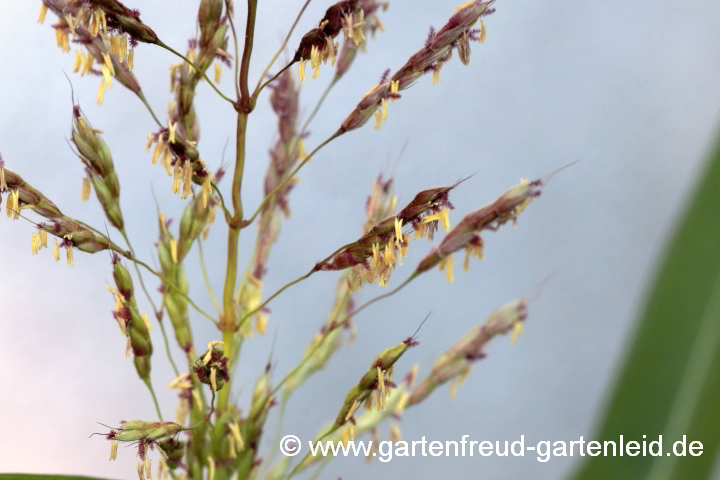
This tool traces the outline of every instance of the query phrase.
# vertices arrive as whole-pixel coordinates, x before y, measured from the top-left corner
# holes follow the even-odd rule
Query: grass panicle
[[[150,391],[160,422],[132,420],[103,434],[111,443],[110,460],[116,459],[120,442],[131,442],[138,448],[137,474],[141,480],[151,477],[153,448],[162,452],[157,477],[194,480],[265,479],[287,480],[321,460],[308,454],[294,465],[289,456],[273,463],[288,402],[311,378],[325,368],[344,343],[354,341],[357,317],[368,305],[393,295],[426,271],[440,266],[452,281],[452,254],[465,250],[466,258],[483,255],[483,233],[513,221],[540,192],[547,179],[523,182],[490,204],[471,213],[452,229],[449,194],[459,184],[422,190],[398,212],[393,176],[379,175],[372,185],[359,237],[314,264],[310,271],[266,297],[264,287],[273,248],[281,238],[281,226],[291,218],[290,193],[297,185],[297,173],[324,147],[347,132],[357,131],[374,115],[377,129],[388,119],[389,104],[428,72],[437,85],[443,65],[456,53],[464,65],[470,64],[471,42],[484,41],[488,31],[483,18],[493,12],[493,1],[474,0],[462,5],[440,30],[431,30],[426,42],[395,74],[388,70],[332,134],[307,153],[310,125],[337,82],[345,76],[371,36],[384,29],[381,19],[390,4],[376,0],[342,0],[328,7],[319,22],[299,39],[291,59],[270,75],[311,0],[305,2],[277,52],[259,76],[254,92],[249,90],[258,9],[267,7],[257,0],[248,0],[243,38],[232,0],[201,0],[191,23],[196,29],[186,48],[171,48],[141,19],[140,12],[116,0],[42,0],[39,23],[52,11],[56,43],[65,54],[75,48],[73,73],[101,80],[95,103],[103,105],[105,92],[119,82],[144,103],[158,127],[148,134],[146,150],[168,175],[172,190],[184,203],[170,207],[179,221],[176,227],[158,211],[159,238],[155,244],[159,266],[154,269],[134,255],[120,203],[120,176],[107,141],[112,136],[95,129],[73,99],[72,148],[86,169],[85,197],[93,188],[109,223],[121,233],[130,251],[118,247],[107,235],[63,213],[50,199],[0,162],[0,185],[9,218],[33,221],[32,253],[47,247],[49,234],[57,237],[53,251],[57,260],[63,247],[71,264],[73,247],[88,253],[112,251],[114,317],[127,341],[126,354],[132,355],[136,372]],[[419,405],[443,383],[452,382],[453,390],[468,375],[473,362],[484,357],[486,344],[498,335],[520,333],[528,312],[525,298],[503,306],[440,357],[427,377],[415,386],[416,368],[402,381],[393,378],[397,361],[419,342],[414,335],[375,356],[360,379],[352,379],[342,405],[328,410],[335,420],[320,429],[315,441],[345,442],[369,433],[378,442],[378,428],[391,417],[399,418],[404,408]],[[279,381],[274,378],[273,352],[263,370],[254,376],[240,360],[242,345],[267,332],[271,302],[286,289],[320,271],[338,271],[331,310],[300,359]],[[166,310],[178,347],[184,351],[187,365],[173,366],[177,377],[168,384],[177,394],[175,422],[165,422],[151,381],[153,345],[151,319],[137,307],[135,283],[123,260],[135,262],[139,282],[155,312],[171,363],[172,357],[162,321]],[[202,79],[228,103],[236,116],[235,161],[212,174],[198,149],[201,113],[197,93]],[[263,87],[269,86],[269,105],[278,120],[259,207],[248,214],[242,202],[249,125]],[[170,66],[170,98],[167,119],[162,122],[151,109],[133,69],[139,44],[144,48],[163,48],[182,60]],[[356,308],[357,291],[374,283],[387,287],[395,267],[403,264],[413,237],[433,240],[441,225],[447,234],[397,288]],[[216,298],[211,284],[218,272],[207,269],[202,242],[210,237],[219,206],[228,229],[227,260],[222,300]],[[203,277],[218,317],[205,312],[191,296],[187,262],[194,246],[198,246]],[[319,76],[324,64],[333,66],[333,77],[308,115],[304,117],[300,83]],[[192,329],[193,310],[212,321],[221,334],[198,356]],[[279,396],[280,402],[275,442],[263,468],[264,429]],[[239,271],[240,232],[258,220],[249,263]],[[140,274],[140,266],[160,279],[161,308],[157,307]],[[225,67],[232,68],[233,99],[218,88]],[[237,401],[240,384],[255,379],[248,405]],[[223,192],[218,185],[227,171],[232,177],[231,192]],[[144,174],[135,171],[123,184],[134,189]],[[391,426],[391,440],[403,439],[398,425]],[[40,216],[43,223],[35,223],[26,213]],[[316,478],[329,460],[328,456],[314,474]],[[149,66],[163,76],[165,67]],[[290,67],[297,65],[298,79]]]

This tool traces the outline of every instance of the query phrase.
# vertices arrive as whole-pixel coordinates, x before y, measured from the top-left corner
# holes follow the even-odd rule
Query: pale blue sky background
[[[426,374],[435,358],[497,307],[524,294],[550,273],[558,272],[531,308],[525,334],[513,348],[503,339],[495,342],[451,404],[447,387],[405,415],[402,426],[406,439],[458,440],[465,433],[479,440],[572,440],[588,438],[627,343],[653,267],[697,174],[717,128],[720,102],[720,3],[710,0],[680,2],[639,0],[597,2],[498,0],[485,45],[475,44],[469,68],[455,59],[443,69],[439,87],[425,77],[390,108],[390,120],[379,133],[369,125],[330,144],[300,175],[302,181],[291,197],[293,212],[270,259],[266,288],[269,292],[306,271],[316,261],[359,235],[371,182],[408,139],[410,145],[397,173],[397,193],[403,205],[420,189],[451,183],[471,173],[479,173],[452,193],[454,223],[468,212],[492,200],[523,177],[536,178],[572,161],[583,161],[555,178],[512,228],[486,236],[486,260],[448,286],[441,272],[428,273],[399,295],[361,314],[357,344],[338,353],[326,370],[293,396],[284,431],[307,439],[336,412],[345,395],[378,352],[410,335],[429,311],[435,312],[420,334],[421,346],[406,354],[400,372],[418,362]],[[121,448],[117,462],[108,463],[109,443],[87,435],[122,419],[155,418],[149,396],[123,352],[125,342],[110,314],[115,304],[105,287],[112,274],[107,256],[76,254],[76,268],[52,261],[49,252],[30,256],[31,225],[0,218],[0,385],[0,471],[80,473],[134,479],[135,451]],[[99,226],[105,221],[97,202],[80,203],[82,168],[64,141],[70,130],[70,91],[62,71],[70,72],[74,57],[58,51],[50,25],[35,25],[40,1],[3,2],[0,24],[0,148],[8,166],[55,201],[64,212]],[[107,92],[103,108],[93,104],[99,79],[71,76],[76,93],[93,126],[105,130],[122,186],[122,208],[138,254],[148,260],[156,234],[151,183],[167,216],[178,218],[184,203],[170,192],[169,178],[142,149],[154,123],[135,97],[118,85]],[[310,148],[332,132],[386,68],[397,69],[422,45],[429,26],[441,27],[454,11],[455,2],[394,0],[383,18],[386,27],[334,91],[313,126]],[[384,478],[409,473],[422,480],[450,474],[457,479],[563,478],[578,459],[558,458],[539,464],[533,457],[515,458],[408,458],[368,465],[361,459],[335,460],[323,478]],[[278,329],[277,372],[283,376],[298,360],[331,306],[337,273],[318,274],[273,302],[270,330]],[[250,123],[244,202],[252,209],[259,203],[276,121],[263,94]],[[168,44],[181,48],[193,33],[198,1],[128,1]],[[234,133],[234,113],[205,85],[199,86],[196,104],[202,131],[200,149],[205,160],[216,168],[226,138]],[[250,78],[257,79],[301,5],[301,0],[262,0]],[[169,101],[167,65],[176,60],[164,51],[144,44],[137,50],[135,71],[153,107],[161,114]],[[243,349],[237,383],[244,406],[255,376],[266,362],[272,336],[250,340]],[[172,378],[156,327],[153,376],[166,417],[174,418],[175,396],[164,387]],[[220,218],[206,247],[214,285],[219,290],[224,274],[226,231]],[[305,84],[301,96],[304,113],[309,111],[333,74],[325,67],[319,79]],[[193,297],[210,310],[195,251],[187,259]],[[330,2],[313,0],[290,45],[317,22]],[[426,242],[415,242],[409,258],[392,279],[397,285],[430,247]],[[196,343],[201,346],[219,334],[203,318],[193,314]],[[241,235],[243,262],[249,256],[253,228]],[[274,416],[262,445],[269,452]],[[382,291],[375,286],[360,295],[364,300]],[[229,93],[232,87],[227,74],[220,86]],[[238,2],[238,22],[244,23],[243,2]]]

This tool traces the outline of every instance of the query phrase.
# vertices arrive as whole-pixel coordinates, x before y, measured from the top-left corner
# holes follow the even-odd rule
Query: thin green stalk
[[[168,285],[174,289],[185,299],[186,299],[193,308],[201,314],[213,322],[217,327],[218,323],[217,320],[195,303],[190,297],[179,290],[175,285],[170,282],[165,281],[162,275],[160,274],[144,262],[138,259],[133,256],[132,258],[126,257],[129,260],[143,267],[152,274],[164,280]],[[124,251],[117,247],[110,245],[109,249],[125,255],[127,252]]]
[[[164,126],[159,120],[143,93],[141,91],[137,93],[137,95],[141,100],[148,110],[154,120],[161,129],[165,128]]]
[[[269,200],[288,183],[307,162],[310,161],[317,152],[333,140],[346,132],[340,129],[331,136],[315,148],[306,158],[302,160],[294,170],[277,186],[267,195],[250,218],[243,222],[243,228],[251,224],[262,210]]]
[[[239,87],[241,95],[241,99],[245,107],[250,107],[251,99],[248,84],[248,78],[251,58],[254,40],[254,34],[258,0],[248,0],[248,9],[246,25],[245,40],[243,54],[240,69]],[[250,110],[246,110],[247,113],[253,109],[251,107]]]
[[[288,288],[305,280],[318,271],[313,267],[308,273],[288,283],[282,287],[265,300],[262,304],[245,314],[238,323],[238,329],[240,329],[246,320],[263,308],[271,301]],[[319,262],[321,264],[326,262],[336,255],[338,253],[353,244],[347,244],[339,248],[324,259]]]
[[[328,334],[333,330],[328,330],[323,337],[308,353],[303,360],[284,377],[273,389],[270,395],[275,395],[291,377],[297,373],[300,369],[304,367],[305,363],[312,359],[315,353],[322,345],[328,337]],[[389,297],[393,295],[409,284],[409,283],[419,275],[415,273],[392,291],[374,298],[361,306],[361,307],[346,315],[345,320],[336,323],[334,328],[341,328],[347,321],[347,319],[352,318],[367,307],[376,302]]]
[[[326,88],[310,115],[304,123],[300,131],[300,135],[301,134],[305,133],[308,126],[316,115],[330,92],[332,89],[340,79],[341,77],[336,75],[331,82]]]
[[[137,264],[138,263],[133,263],[136,272],[138,276],[141,287],[151,305],[154,312],[160,328],[164,342],[166,353],[170,363],[176,376],[179,376],[179,371],[172,357],[167,335],[162,320],[162,311],[157,308],[149,292],[146,287],[141,273]],[[135,253],[128,236],[127,232],[123,229],[121,232],[133,257],[135,257]]]
[[[327,338],[328,334],[331,330],[329,330],[316,344],[308,353],[303,360],[284,377],[272,390],[270,394],[271,396],[276,394],[283,386],[287,381],[290,378],[294,375],[313,357],[315,353],[320,347]]]
[[[322,95],[316,104],[311,114],[304,123],[299,131],[298,135],[294,136],[289,146],[288,151],[293,151],[296,147],[297,143],[303,134],[307,132],[307,129],[311,122],[319,111],[322,105],[332,89],[335,85],[342,77],[338,76],[335,76],[330,84],[326,88]]]
[[[353,316],[357,314],[369,306],[379,301],[389,297],[397,293],[406,286],[413,280],[420,275],[416,272],[407,279],[401,284],[393,290],[385,294],[377,296],[356,309],[352,312],[348,314],[349,317]]]
[[[226,219],[226,223],[230,221],[232,217],[232,213],[228,210],[225,204],[224,197],[215,183],[216,182],[211,182],[211,185],[213,189],[217,193],[221,203],[221,206],[223,210]]]
[[[249,318],[254,314],[263,308],[271,301],[279,295],[288,288],[301,282],[308,278],[318,270],[313,269],[306,274],[288,283],[282,287],[265,300],[262,304],[246,313],[242,318],[238,324],[238,329],[242,327],[245,321]]]
[[[224,334],[225,355],[228,359],[228,363],[231,368],[234,360],[233,342],[233,336],[235,332],[235,314],[233,296],[237,281],[237,261],[240,227],[243,215],[243,209],[241,197],[242,180],[244,172],[245,154],[245,141],[247,122],[247,114],[238,112],[236,144],[236,162],[232,192],[232,198],[235,214],[229,223],[227,268],[223,300],[223,314],[222,327]],[[226,410],[228,404],[230,387],[228,385],[220,391],[218,402],[218,410],[222,412]]]
[[[163,422],[164,421],[158,401],[150,379],[149,378],[145,380],[144,381],[144,382],[148,388],[151,394],[156,410],[156,411],[161,422]]]
[[[260,93],[266,86],[274,81],[296,62],[293,60],[279,70],[276,74],[261,85],[260,85],[258,90],[253,94],[253,105],[254,105]]]
[[[239,47],[236,30],[233,18],[230,14],[230,0],[225,0],[225,4],[227,13],[227,18],[231,27],[231,31],[233,36],[233,41],[235,49],[235,57],[236,59],[240,58]],[[238,62],[236,60],[234,67],[234,84],[236,91],[236,95],[239,99],[241,95],[239,84],[240,75],[239,66]]]
[[[312,359],[314,355],[324,343],[333,329],[329,329],[325,334],[307,354],[304,359],[283,378],[272,390],[270,394],[271,396],[276,394],[281,389],[288,379],[295,375],[306,363]],[[345,320],[336,324],[334,328],[339,328],[344,325],[347,320],[351,316],[347,316]]]
[[[242,111],[238,108],[236,136],[236,161],[232,189],[232,199],[234,215],[229,223],[227,267],[223,301],[223,320],[222,324],[224,332],[223,338],[225,351],[225,355],[228,359],[228,365],[232,370],[235,353],[234,349],[235,319],[234,301],[233,296],[237,280],[237,255],[239,243],[240,230],[244,213],[241,195],[245,161],[245,151],[248,113],[252,110],[248,86],[248,77],[254,38],[254,33],[257,8],[257,0],[248,0],[248,8],[244,48],[240,68],[239,84],[241,97],[238,101],[242,104]],[[227,411],[232,380],[219,393],[217,410],[223,412]]]
[[[284,40],[281,46],[275,54],[263,72],[259,79],[253,95],[254,102],[256,100],[261,90],[269,83],[292,64],[292,62],[285,67],[271,80],[262,85],[262,82],[277,59],[285,49],[294,30],[311,0],[306,0],[306,1],[296,18]]]
[[[215,84],[206,74],[203,70],[185,56],[180,53],[164,43],[158,39],[157,45],[169,51],[182,59],[191,66],[199,73],[203,76],[203,77],[214,90],[225,100],[235,105],[235,101],[234,101],[222,93]]]

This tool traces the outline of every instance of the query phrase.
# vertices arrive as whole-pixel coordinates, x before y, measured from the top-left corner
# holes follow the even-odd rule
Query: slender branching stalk
[[[260,213],[265,206],[273,197],[276,193],[286,186],[305,164],[311,160],[315,154],[316,154],[324,147],[332,141],[345,133],[339,130],[320,144],[298,164],[286,178],[265,197],[251,217],[243,222],[243,226],[247,226],[251,224]]]
[[[268,81],[264,83],[263,82],[269,71],[285,49],[288,43],[290,38],[311,0],[306,0],[294,21],[290,29],[285,37],[281,46],[274,55],[259,78],[253,96],[254,101],[255,101],[264,87],[282,74],[288,68],[294,64],[294,62],[290,62]]]
[[[216,85],[207,75],[202,69],[184,55],[159,40],[158,41],[157,45],[169,51],[180,58],[195,69],[208,83],[213,89],[220,97],[234,105],[236,104],[232,99],[223,94]]]

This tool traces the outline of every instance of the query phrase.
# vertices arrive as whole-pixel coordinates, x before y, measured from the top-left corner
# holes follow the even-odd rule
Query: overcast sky
[[[525,294],[551,273],[556,273],[531,307],[525,333],[512,348],[504,337],[495,342],[451,404],[449,388],[442,388],[420,406],[407,412],[401,424],[406,439],[456,440],[466,433],[476,440],[515,440],[523,433],[529,441],[588,439],[629,339],[655,265],[698,174],[717,128],[720,102],[720,3],[712,0],[667,1],[633,0],[605,2],[498,0],[485,44],[473,44],[472,64],[465,67],[456,58],[443,68],[439,86],[424,77],[391,106],[389,120],[380,132],[368,125],[330,144],[300,175],[301,183],[291,194],[293,219],[285,224],[268,266],[267,293],[305,272],[319,259],[360,235],[372,179],[410,142],[395,179],[400,206],[420,191],[478,173],[452,193],[454,223],[525,178],[536,178],[578,159],[582,162],[556,176],[520,218],[517,227],[486,235],[486,259],[448,285],[440,271],[429,272],[400,294],[360,314],[357,344],[341,350],[327,367],[292,397],[283,431],[308,439],[336,413],[345,395],[377,353],[407,337],[430,310],[434,313],[419,334],[421,344],[402,359],[400,373],[419,363],[426,374],[436,358],[495,308]],[[105,288],[112,275],[107,255],[76,254],[74,269],[53,261],[48,251],[32,257],[30,223],[0,219],[0,386],[0,471],[73,473],[134,479],[135,452],[122,448],[116,462],[108,464],[109,443],[87,436],[104,423],[156,417],[147,392],[123,353],[125,342],[110,314],[115,302]],[[97,202],[80,202],[83,169],[66,144],[71,118],[70,90],[62,71],[70,73],[75,56],[56,49],[51,14],[43,27],[35,24],[40,1],[4,2],[0,19],[0,148],[7,165],[52,199],[66,213],[102,228],[104,217]],[[142,149],[154,123],[136,97],[118,84],[107,92],[103,108],[93,104],[99,79],[71,75],[76,95],[94,127],[104,130],[122,186],[122,208],[137,254],[149,262],[157,234],[150,185],[154,186],[165,215],[178,218],[185,203],[171,194],[169,178]],[[387,67],[397,70],[423,43],[430,25],[442,27],[457,5],[447,2],[394,0],[382,18],[388,32],[378,35],[333,92],[312,126],[309,148],[331,134]],[[410,472],[418,479],[434,479],[451,472],[456,479],[562,478],[574,469],[574,459],[478,458],[404,458],[385,464],[357,459],[335,460],[323,478],[385,478]],[[327,318],[338,274],[323,272],[274,300],[269,331],[277,331],[277,374],[282,377],[301,357],[316,328]],[[252,211],[258,205],[276,123],[264,93],[250,121],[243,201]],[[253,85],[302,5],[300,0],[260,1],[250,78]],[[202,132],[199,148],[212,169],[218,167],[224,143],[236,131],[233,111],[202,83],[195,100]],[[165,42],[182,50],[194,32],[197,1],[130,1]],[[163,50],[142,44],[136,52],[136,74],[154,110],[163,112],[169,100],[167,66],[177,60]],[[273,335],[245,342],[235,387],[245,408],[251,385],[267,359]],[[158,328],[152,374],[166,417],[174,417],[175,395],[165,388],[173,376],[162,351]],[[213,284],[220,290],[224,276],[226,231],[219,216],[206,250]],[[318,79],[304,84],[300,100],[306,116],[333,75],[326,67]],[[192,296],[211,311],[195,251],[187,257]],[[313,0],[289,45],[319,21],[329,1]],[[397,286],[431,247],[420,240],[391,280]],[[219,335],[206,319],[191,315],[198,348]],[[253,244],[253,227],[241,235],[242,270]],[[275,418],[271,416],[261,455],[269,452]],[[385,291],[371,286],[359,296],[364,300]],[[243,2],[238,2],[238,23],[244,23]],[[227,74],[220,88],[232,91]]]

